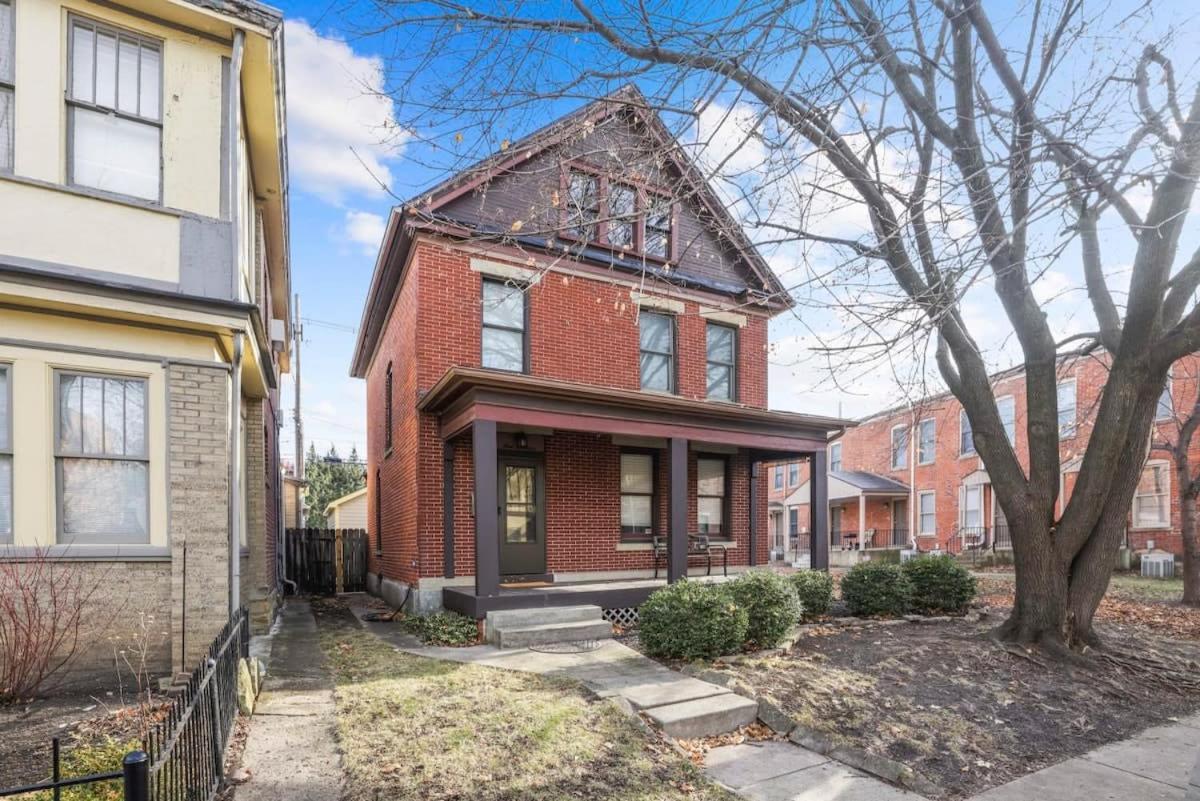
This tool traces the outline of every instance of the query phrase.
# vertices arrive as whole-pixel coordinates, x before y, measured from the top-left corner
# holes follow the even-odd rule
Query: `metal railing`
[[[120,770],[63,779],[60,774],[60,746],[58,738],[53,739],[52,775],[50,780],[28,786],[0,789],[0,797],[47,791],[58,801],[62,788],[121,780],[125,801],[211,801],[219,789],[224,772],[224,757],[237,713],[237,680],[239,659],[248,657],[250,636],[247,610],[244,606],[230,618],[210,645],[205,657],[190,675],[187,682],[168,705],[160,721],[152,727],[143,739],[143,750],[135,750],[125,755]]]
[[[831,530],[831,548],[845,550],[907,548],[910,543],[909,530],[905,528],[893,529],[868,529],[864,532],[853,530],[839,529]]]

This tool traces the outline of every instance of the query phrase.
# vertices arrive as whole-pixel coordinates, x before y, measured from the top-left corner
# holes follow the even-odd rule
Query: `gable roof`
[[[723,294],[751,294],[749,301],[779,310],[795,305],[794,300],[738,223],[638,89],[631,83],[610,95],[587,104],[460,171],[423,193],[392,209],[366,299],[351,368],[352,376],[365,376],[402,273],[402,263],[416,230],[423,228],[461,237],[472,231],[502,236],[532,249],[549,249],[554,241],[536,237],[522,237],[507,230],[488,231],[476,223],[465,223],[442,213],[442,208],[560,143],[584,127],[623,113],[633,114],[643,125],[643,129],[661,149],[665,159],[678,171],[689,194],[705,214],[707,225],[732,247],[733,253],[758,283],[758,288],[732,287],[607,253],[602,259],[587,246],[574,255],[581,260],[601,261],[607,266],[643,272],[665,283],[686,287],[695,287]]]

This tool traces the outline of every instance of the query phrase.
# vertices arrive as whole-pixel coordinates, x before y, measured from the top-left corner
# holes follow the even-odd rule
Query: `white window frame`
[[[799,477],[799,462],[790,462],[787,467],[787,482],[789,487],[794,487],[798,486],[800,482]]]
[[[889,446],[890,450],[889,461],[891,469],[896,470],[904,469],[908,467],[908,453],[910,444],[911,434],[907,425],[901,424],[891,427],[889,435]],[[897,451],[896,442],[896,431],[900,431],[904,433],[903,447]],[[901,455],[898,462],[897,455]]]
[[[152,539],[151,502],[150,413],[150,379],[144,375],[83,369],[55,369],[53,373],[53,433],[54,441],[56,540],[59,544],[106,545],[149,544]],[[118,532],[111,532],[68,540],[65,530],[64,482],[63,463],[68,460],[130,461],[145,464],[146,492],[144,513],[146,531],[142,538]],[[141,382],[143,390],[142,439],[145,453],[135,456],[111,453],[89,453],[62,449],[61,438],[62,410],[62,380],[64,376]]]
[[[1161,467],[1164,480],[1162,492],[1154,495],[1160,495],[1164,498],[1165,518],[1162,522],[1150,524],[1143,524],[1138,521],[1138,500],[1142,497],[1152,497],[1140,494],[1139,487],[1135,487],[1134,497],[1131,508],[1131,528],[1137,530],[1169,530],[1172,526],[1171,468],[1169,461],[1160,459],[1146,461],[1143,467],[1142,473],[1153,467]],[[1141,481],[1139,476],[1139,486]]]
[[[0,461],[9,461],[9,479],[7,488],[0,487],[0,492],[7,490],[8,494],[10,518],[7,522],[7,530],[4,526],[5,521],[0,521],[0,544],[10,544],[14,541],[15,519],[15,500],[14,496],[15,474],[15,462],[13,450],[13,388],[14,380],[12,363],[0,361],[0,371],[6,376],[4,395],[6,417],[0,422]]]
[[[1078,404],[1077,383],[1075,377],[1058,382],[1056,386],[1056,405],[1058,412],[1058,429],[1060,438],[1073,438],[1078,431]],[[1069,384],[1071,388],[1072,403],[1070,422],[1064,425],[1062,418],[1063,408],[1061,402],[1061,394],[1059,390]]]
[[[960,511],[960,525],[965,528],[983,528],[986,524],[986,520],[983,505],[983,488],[981,484],[963,485],[962,503]],[[979,500],[976,509],[978,517],[978,522],[972,525],[968,520],[969,505],[968,499],[974,492]]]
[[[842,442],[836,442],[829,445],[828,461],[829,471],[841,471],[842,467]]]
[[[480,332],[480,364],[486,368],[515,373],[528,373],[530,357],[529,324],[530,315],[528,297],[524,287],[507,281],[484,277],[480,283],[480,301],[481,305],[480,318],[481,327]],[[511,334],[519,334],[521,338],[521,363],[519,369],[486,365],[489,337],[489,331],[503,332]],[[513,292],[521,297],[521,324],[519,328],[505,324],[488,321],[489,306],[487,296],[488,286],[496,287],[507,293],[506,300]]]
[[[959,435],[958,439],[959,453],[960,458],[973,456],[977,455],[977,449],[974,444],[973,431],[969,418],[965,409],[960,409],[959,420]],[[970,433],[969,446],[969,450],[964,448],[964,435]]]
[[[7,17],[10,34],[9,62],[14,73],[8,76],[0,75],[0,94],[9,94],[9,124],[6,129],[0,129],[0,142],[6,137],[7,143],[6,147],[14,162],[6,166],[0,165],[0,174],[12,174],[15,169],[15,107],[16,37],[15,0],[0,0],[0,14]],[[0,149],[4,149],[5,145],[0,145]]]
[[[1006,434],[1012,447],[1016,447],[1017,428],[1016,407],[1015,396],[1011,394],[996,397],[996,403],[997,411]],[[1012,423],[1011,432],[1004,424],[1004,416],[1000,411],[1005,402],[1012,405]]]
[[[1155,422],[1162,422],[1171,420],[1175,418],[1174,400],[1172,395],[1173,383],[1173,379],[1172,374],[1168,373],[1163,391],[1160,395],[1156,403]],[[1168,402],[1164,405],[1163,402],[1164,396]]]
[[[917,534],[920,536],[929,536],[936,535],[937,531],[936,504],[936,492],[932,490],[926,490],[917,492]],[[932,528],[927,531],[924,527],[924,522],[925,514],[922,508],[923,499],[927,497],[931,498],[931,508],[929,514],[932,519]]]
[[[917,443],[916,454],[918,466],[930,465],[934,463],[936,458],[936,447],[937,443],[936,434],[936,423],[934,418],[926,418],[919,421],[917,425]],[[932,428],[932,434],[930,446],[930,452],[927,460],[923,451],[924,439],[923,433],[926,423]]]
[[[163,201],[164,165],[163,143],[165,52],[164,41],[140,32],[71,12],[67,19],[66,66],[67,70],[66,113],[67,133],[66,170],[67,184],[122,197],[130,197],[139,201],[161,205]],[[74,173],[76,130],[75,109],[102,113],[156,128],[158,141],[158,190],[155,198],[132,195],[77,182]],[[101,32],[117,39],[117,50],[115,57],[119,65],[121,39],[135,41],[139,47],[139,72],[141,47],[156,49],[158,53],[158,97],[156,117],[149,117],[95,103],[95,61],[93,61],[93,82],[91,101],[75,97],[74,76],[75,35],[78,26],[90,28],[93,34],[93,55],[96,49],[95,37]],[[119,93],[119,78],[114,77],[118,85],[114,87],[114,94]],[[117,98],[113,105],[121,105]]]

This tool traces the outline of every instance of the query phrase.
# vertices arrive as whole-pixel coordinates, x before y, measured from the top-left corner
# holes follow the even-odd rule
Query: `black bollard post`
[[[127,754],[123,761],[124,801],[150,801],[149,771],[150,763],[149,757],[144,751],[136,750]]]

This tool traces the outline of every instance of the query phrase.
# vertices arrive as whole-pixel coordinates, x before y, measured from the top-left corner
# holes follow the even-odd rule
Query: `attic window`
[[[671,259],[671,230],[672,202],[667,194],[632,180],[610,180],[593,168],[573,166],[564,173],[563,184],[566,201],[562,223],[562,235],[566,238],[611,248],[623,254],[644,255],[663,260]]]
[[[577,238],[587,242],[596,241],[599,233],[600,205],[600,183],[598,177],[575,171],[570,172],[568,186],[568,233]]]

